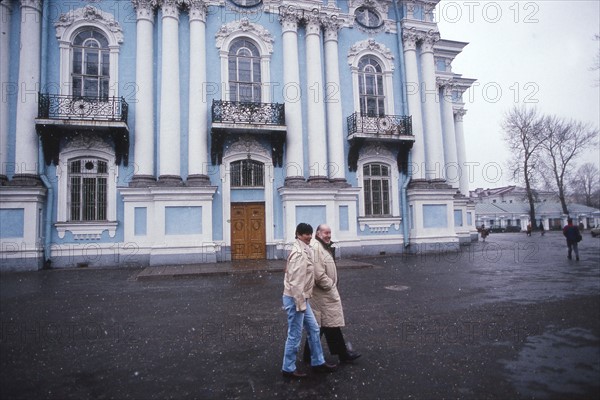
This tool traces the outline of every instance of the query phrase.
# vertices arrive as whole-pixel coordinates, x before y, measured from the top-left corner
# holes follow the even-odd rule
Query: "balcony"
[[[126,166],[128,162],[129,140],[129,131],[127,122],[128,114],[128,103],[121,97],[112,97],[106,98],[47,94],[39,93],[38,100],[38,116],[36,120],[36,130],[42,141],[46,164],[57,164],[61,139],[68,139],[80,134],[93,133],[103,136],[108,137],[115,147],[116,163],[119,164],[123,161]]]
[[[348,131],[348,139],[359,138],[376,139],[386,141],[393,141],[404,140],[413,141],[411,116],[384,115],[376,117],[370,116],[365,116],[356,112],[347,117]]]
[[[397,147],[398,151],[398,166],[399,170],[404,171],[407,161],[407,156],[415,140],[412,131],[412,120],[411,116],[386,115],[378,116],[369,116],[356,112],[347,117],[348,139],[351,143],[348,158],[348,163],[351,171],[355,171],[357,167],[357,163],[360,150],[366,142],[385,142],[387,147]]]
[[[281,167],[283,159],[283,147],[286,135],[285,114],[284,104],[274,103],[242,102],[237,102],[218,100],[213,100],[211,113],[212,117],[212,123],[211,132],[212,136],[211,159],[213,166],[222,163],[223,146],[226,138],[231,135],[250,134],[268,136],[271,141],[273,165]]]

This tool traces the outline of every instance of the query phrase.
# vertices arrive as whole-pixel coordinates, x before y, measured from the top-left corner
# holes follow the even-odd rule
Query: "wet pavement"
[[[283,380],[280,372],[287,321],[281,306],[282,281],[281,262],[264,262],[264,267],[224,264],[186,270],[185,274],[143,279],[144,269],[80,269],[1,274],[0,281],[0,399],[310,399],[437,399],[441,398],[486,399],[528,398],[545,399],[598,399],[600,395],[600,240],[585,233],[579,262],[567,260],[564,240],[560,233],[550,232],[543,237],[511,233],[490,235],[485,243],[480,242],[456,252],[343,260],[347,266],[340,269],[340,288],[347,324],[343,334],[363,357],[331,374],[311,374],[305,381]],[[300,369],[309,369],[299,360]]]

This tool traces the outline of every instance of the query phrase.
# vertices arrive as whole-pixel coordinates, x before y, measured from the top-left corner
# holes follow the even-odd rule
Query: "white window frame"
[[[109,68],[109,84],[108,97],[118,97],[118,72],[120,45],[123,41],[123,35],[119,24],[115,20],[112,14],[102,11],[92,6],[86,6],[61,15],[57,24],[57,31],[56,35],[59,43],[60,61],[60,76],[59,78],[61,95],[72,95],[72,63],[73,57],[72,44],[77,34],[86,29],[94,28],[101,32],[108,40],[110,70]]]
[[[221,80],[223,91],[222,100],[226,101],[230,101],[229,75],[229,50],[233,41],[239,38],[252,41],[257,47],[260,55],[261,65],[261,102],[266,103],[272,103],[270,86],[271,80],[270,65],[274,39],[270,32],[263,26],[249,22],[246,18],[223,25],[216,35],[216,46],[219,50],[219,54],[221,62]]]
[[[381,231],[382,227],[388,227],[393,224],[398,230],[402,219],[400,213],[399,184],[399,174],[396,159],[390,151],[384,148],[372,146],[368,146],[362,150],[357,165],[357,181],[360,186],[359,196],[358,218],[360,229],[364,231],[366,224],[372,229],[377,228]],[[361,183],[364,181],[363,170],[364,165],[374,163],[387,165],[390,172],[390,216],[379,216],[373,217],[365,215],[365,203],[364,188]]]
[[[363,57],[367,56],[371,56],[378,60],[383,70],[383,80],[385,100],[384,105],[386,115],[395,115],[393,79],[394,66],[392,52],[384,45],[376,42],[372,39],[368,39],[357,43],[351,47],[348,57],[348,62],[350,66],[352,77],[352,82],[354,102],[354,111],[360,113],[359,70],[358,64]]]
[[[100,47],[96,48],[90,47],[86,47],[84,44],[88,41],[98,41],[92,37],[84,40],[83,45],[76,47],[81,50],[82,55],[81,66],[81,72],[77,74],[80,77],[91,76],[84,70],[86,54],[92,51],[97,52],[99,56],[98,65],[98,74],[94,75],[93,76],[96,81],[97,91],[96,95],[90,97],[95,97],[101,100],[105,100],[101,94],[101,86],[103,65],[103,60],[102,53],[109,52],[109,72],[108,70],[109,76],[108,89],[106,93],[106,97],[110,97],[110,50],[108,47],[104,48]],[[75,74],[74,69],[74,61],[75,45],[71,44],[71,95],[78,97],[81,96],[86,96],[79,93],[73,93],[73,83]],[[96,30],[91,27],[79,29],[74,37],[74,38],[83,32],[92,30]],[[85,79],[82,79],[81,87],[81,91],[85,92]],[[104,35],[104,33],[99,30],[100,34]]]
[[[116,185],[118,177],[118,168],[115,164],[115,154],[111,147],[100,140],[89,140],[87,146],[83,146],[76,140],[69,143],[59,156],[60,161],[56,168],[56,176],[58,184],[57,203],[57,221],[56,226],[59,238],[64,238],[66,231],[71,231],[75,240],[86,239],[100,239],[102,233],[107,229],[111,238],[115,236],[117,226],[116,215]],[[69,162],[79,158],[101,159],[106,161],[108,170],[107,185],[107,200],[106,221],[68,221],[69,215]]]
[[[260,69],[259,74],[260,80],[257,82],[254,81],[254,67],[252,61],[251,70],[251,82],[243,82],[246,84],[250,84],[251,86],[260,85],[260,101],[258,102],[263,102],[262,92],[263,87],[262,70],[262,62],[259,61],[259,67]],[[243,37],[239,37],[231,41],[230,48],[236,41],[240,40],[247,41],[251,43],[256,47],[256,51],[260,54],[256,55],[258,56],[246,57],[251,60],[255,58],[261,59],[260,52],[258,47],[254,41]],[[231,81],[230,77],[229,64],[229,57],[232,57],[229,51],[228,58],[228,69],[227,80],[229,87],[228,93],[230,96],[232,92],[230,83]],[[239,65],[240,64],[236,63],[236,75],[239,76]],[[254,88],[252,88],[253,98],[255,97]],[[240,93],[238,87],[238,99]],[[240,83],[241,81],[237,80],[236,82]],[[240,56],[236,56],[236,58],[240,58]],[[257,102],[253,100],[252,102]]]

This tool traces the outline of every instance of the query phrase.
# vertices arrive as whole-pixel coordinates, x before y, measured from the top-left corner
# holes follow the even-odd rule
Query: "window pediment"
[[[90,5],[76,9],[60,15],[55,25],[56,29],[56,37],[60,40],[70,41],[70,37],[79,26],[84,25],[101,26],[107,33],[111,31],[110,45],[117,45],[123,43],[124,37],[121,27],[112,14],[103,11],[95,7]]]
[[[236,37],[245,36],[252,38],[259,47],[261,55],[269,55],[273,53],[274,37],[267,29],[260,25],[252,23],[246,18],[243,19],[224,24],[215,35],[216,41],[216,47],[223,51],[228,52],[231,43]]]

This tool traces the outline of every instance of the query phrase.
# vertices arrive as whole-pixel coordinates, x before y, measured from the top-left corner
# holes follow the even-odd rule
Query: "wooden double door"
[[[245,260],[266,259],[265,208],[264,203],[231,203],[231,238],[232,260]]]

